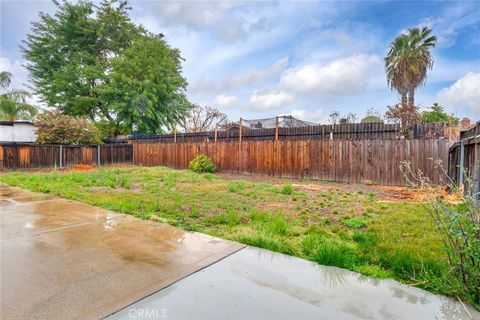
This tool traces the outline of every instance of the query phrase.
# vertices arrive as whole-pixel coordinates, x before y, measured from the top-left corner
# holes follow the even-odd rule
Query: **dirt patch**
[[[74,170],[83,171],[87,171],[92,170],[95,168],[91,165],[83,164],[74,164],[72,168]]]

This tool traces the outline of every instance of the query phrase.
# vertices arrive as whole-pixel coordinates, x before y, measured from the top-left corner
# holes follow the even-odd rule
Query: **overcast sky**
[[[187,94],[192,102],[217,107],[233,120],[243,117],[247,119],[270,117],[282,114],[291,114],[304,120],[325,122],[332,109],[345,114],[352,112],[363,118],[367,109],[374,108],[383,114],[387,106],[399,102],[399,96],[387,87],[383,66],[383,58],[387,52],[389,43],[404,30],[416,26],[430,26],[438,38],[438,45],[433,51],[434,65],[425,85],[417,90],[416,101],[419,106],[426,107],[437,101],[458,117],[468,116],[473,120],[480,120],[480,6],[478,2],[356,2],[295,2],[291,1],[259,2],[244,1],[190,2],[130,1],[132,19],[154,33],[163,33],[168,43],[180,49],[184,58],[183,72],[189,83]],[[28,82],[28,74],[22,66],[23,60],[18,46],[30,29],[30,22],[37,20],[39,11],[53,13],[56,7],[49,1],[1,1],[1,36],[0,69],[14,72],[13,88]]]

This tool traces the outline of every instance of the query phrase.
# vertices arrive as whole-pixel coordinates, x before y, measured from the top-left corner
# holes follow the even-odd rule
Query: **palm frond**
[[[11,83],[12,74],[10,72],[6,71],[2,71],[1,73],[0,71],[0,87],[4,89],[8,88],[8,87]]]

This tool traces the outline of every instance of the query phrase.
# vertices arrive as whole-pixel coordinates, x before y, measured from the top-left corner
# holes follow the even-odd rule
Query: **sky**
[[[129,1],[131,8],[130,16],[135,23],[141,24],[151,32],[164,34],[167,42],[172,46],[180,49],[183,59],[183,74],[188,81],[187,96],[191,102],[215,107],[228,115],[231,120],[265,118],[288,114],[303,120],[326,123],[331,111],[338,111],[343,115],[354,113],[359,121],[370,107],[384,115],[387,105],[399,103],[399,96],[388,87],[382,62],[391,41],[410,27],[429,26],[438,38],[437,46],[433,50],[434,64],[425,84],[416,91],[416,104],[424,110],[437,101],[455,116],[480,120],[480,5],[478,1],[450,2],[444,1],[402,2],[380,1],[344,1],[340,2],[294,1]],[[54,13],[56,8],[51,1],[1,0],[0,71],[11,71],[15,77],[12,86],[18,88],[28,83],[28,73],[22,66],[25,62],[18,47],[29,32],[31,22],[38,20],[38,12]]]

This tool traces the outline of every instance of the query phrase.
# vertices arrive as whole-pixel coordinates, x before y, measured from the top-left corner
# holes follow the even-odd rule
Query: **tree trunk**
[[[415,110],[415,101],[414,94],[415,94],[414,90],[410,90],[408,94],[408,106],[409,112],[414,112]]]
[[[409,119],[409,125],[413,125],[416,121],[415,111],[415,99],[414,94],[415,96],[415,92],[414,90],[410,90],[408,93],[408,112],[407,112]]]
[[[408,112],[407,93],[405,92],[401,94],[401,123],[402,127],[404,127],[408,125]]]

